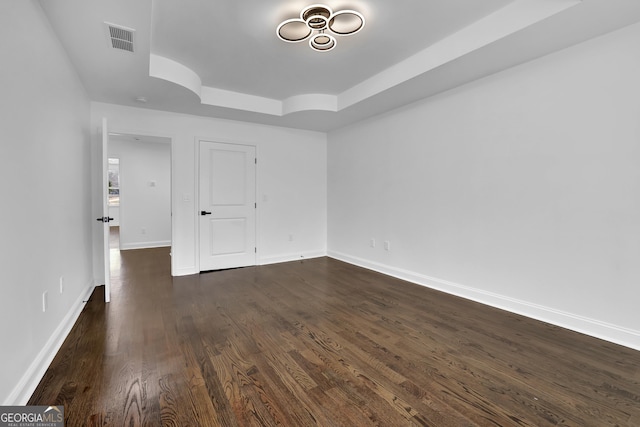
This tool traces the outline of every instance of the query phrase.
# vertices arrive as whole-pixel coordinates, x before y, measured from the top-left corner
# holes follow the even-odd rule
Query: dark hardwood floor
[[[98,287],[28,404],[64,404],[67,426],[355,426],[640,426],[640,352],[397,280],[328,258],[215,272],[180,278],[170,278],[168,248],[125,251],[115,261],[112,303],[104,305],[102,287]]]

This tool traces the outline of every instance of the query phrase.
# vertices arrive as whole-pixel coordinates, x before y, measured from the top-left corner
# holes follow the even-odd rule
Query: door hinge
[[[257,164],[257,158],[254,158],[254,163]]]
[[[257,208],[257,203],[258,202],[254,203],[254,208]]]
[[[257,247],[254,248],[254,253],[257,253]]]

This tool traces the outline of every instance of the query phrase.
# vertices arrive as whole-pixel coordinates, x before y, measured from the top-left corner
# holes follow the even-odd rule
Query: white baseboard
[[[190,267],[182,268],[176,268],[172,270],[172,276],[175,277],[191,275],[198,274],[198,269],[194,266]]]
[[[320,251],[314,251],[312,252],[295,253],[289,254],[284,254],[276,256],[264,257],[260,257],[257,265],[264,265],[280,263],[285,262],[296,261],[306,259],[317,258],[327,256],[326,252]]]
[[[20,380],[3,404],[5,406],[22,406],[26,404],[38,385],[78,318],[84,307],[84,303],[91,295],[96,285],[91,281],[76,300],[67,314],[52,334]]]
[[[122,244],[121,243],[120,250],[127,250],[144,249],[162,247],[171,247],[171,241],[157,241],[155,242],[137,242]]]
[[[501,295],[475,288],[424,275],[410,271],[393,267],[334,251],[329,251],[327,256],[361,267],[450,294],[531,318],[631,348],[635,350],[640,350],[640,331],[634,330],[578,315]]]
[[[264,257],[259,258],[256,265],[266,265],[308,259],[323,257],[327,256],[326,252],[321,252],[318,251],[314,252],[308,252],[289,254],[285,254],[276,256]],[[199,273],[198,267],[193,266],[193,267],[173,269],[172,273],[173,277],[190,275]]]

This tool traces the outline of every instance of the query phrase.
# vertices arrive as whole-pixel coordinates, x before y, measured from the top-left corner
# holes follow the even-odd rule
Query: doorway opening
[[[141,250],[159,250],[167,252],[166,263],[171,264],[169,254],[172,240],[171,203],[171,138],[110,132],[107,151],[108,162],[108,201],[109,217],[113,218],[109,223],[109,264],[112,281],[111,291],[117,293],[124,284],[121,279],[121,271],[138,258],[135,254]]]

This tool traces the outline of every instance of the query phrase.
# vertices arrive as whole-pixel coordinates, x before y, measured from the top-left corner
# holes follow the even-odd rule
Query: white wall
[[[3,405],[25,404],[82,308],[82,301],[92,289],[91,229],[96,223],[91,210],[90,136],[89,131],[90,105],[81,83],[37,2],[33,1],[0,2],[0,50],[2,54],[0,70],[0,180],[3,184],[2,205],[0,212],[0,270],[2,274],[0,289],[0,401]],[[48,291],[48,310],[42,312],[42,293]],[[61,275],[64,279],[63,294],[58,290]]]
[[[110,137],[108,148],[109,156],[120,159],[120,204],[119,208],[120,244],[120,249],[134,249],[152,247],[171,246],[171,147],[169,143],[121,140],[116,137]]]
[[[635,25],[362,123],[328,134],[328,249],[330,255],[463,296],[554,323],[640,349],[640,142],[640,25]],[[384,251],[383,240],[391,242],[391,251]],[[375,248],[368,247],[370,238],[378,240]]]
[[[254,145],[257,147],[257,191],[258,197],[257,226],[258,260],[259,264],[326,255],[326,134],[200,117],[92,102],[92,129],[98,129],[103,116],[108,119],[109,128],[112,132],[168,137],[172,139],[172,200],[173,224],[172,271],[174,275],[194,274],[198,271],[196,246],[197,218],[197,173],[195,148],[198,139]],[[96,275],[100,274],[102,262],[101,235],[95,235],[95,254],[94,259]],[[96,216],[100,216],[99,199],[95,198],[94,205]],[[96,153],[93,163],[95,170],[99,167]],[[96,195],[99,187],[96,174],[94,184]],[[98,134],[94,131],[94,148],[98,143]],[[288,240],[291,233],[294,240]]]

